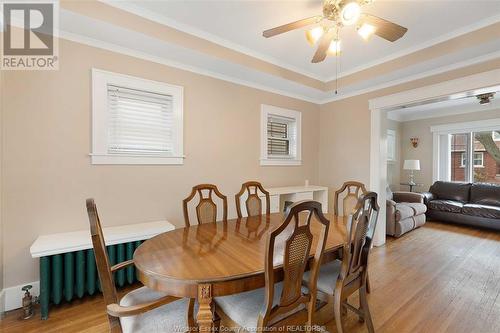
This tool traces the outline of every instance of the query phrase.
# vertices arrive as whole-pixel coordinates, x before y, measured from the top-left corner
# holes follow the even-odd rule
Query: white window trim
[[[465,166],[464,160],[466,160],[465,152],[461,152],[460,155],[460,168],[465,168],[466,164]]]
[[[473,168],[484,168],[484,152],[479,152],[475,151],[473,157],[473,163],[475,160],[475,154],[480,154],[481,158],[481,163],[480,165],[476,165],[475,162]],[[464,162],[466,152],[461,152],[460,159],[461,159],[460,166],[461,168],[465,168],[466,166]]]
[[[473,165],[474,163],[473,167],[476,168],[484,168],[484,152],[476,152],[478,151],[474,152],[473,158]],[[475,154],[480,154],[481,158],[481,163],[480,165],[476,165],[474,162],[475,162]]]
[[[451,172],[445,175],[441,171],[441,164],[440,166],[441,155],[446,152],[440,151],[439,143],[440,141],[440,136],[445,135],[450,135],[454,133],[464,133],[475,132],[492,131],[498,129],[500,126],[500,118],[458,123],[452,123],[448,124],[431,126],[430,129],[433,135],[433,182],[445,179],[449,179]],[[448,169],[452,168],[450,161],[448,158]]]
[[[297,166],[302,165],[301,154],[301,112],[282,108],[274,106],[262,104],[261,107],[261,147],[260,166]],[[296,125],[296,153],[294,158],[282,157],[270,157],[267,153],[267,144],[268,140],[267,129],[267,120],[270,115],[285,117],[295,119]]]
[[[184,160],[183,149],[183,87],[169,84],[111,72],[92,68],[92,143],[91,164],[169,164],[178,165],[183,164]],[[109,113],[107,107],[108,84],[113,84],[130,88],[164,94],[172,95],[173,99],[173,109],[176,126],[176,136],[174,146],[174,152],[172,156],[117,154],[109,154],[107,150],[108,130],[107,122]]]

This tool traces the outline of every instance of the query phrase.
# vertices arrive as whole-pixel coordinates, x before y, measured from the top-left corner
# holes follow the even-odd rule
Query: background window
[[[183,164],[183,91],[182,87],[94,69],[92,73],[93,87],[93,150],[91,155],[93,164]]]
[[[301,148],[300,137],[301,116],[300,112],[289,110],[267,105],[262,105],[261,116],[261,165],[300,165]]]
[[[477,167],[483,167],[484,165],[483,160],[484,162],[484,156],[482,152],[478,152],[480,153],[474,153],[474,166]]]
[[[396,132],[393,130],[387,130],[387,160],[391,162],[397,161],[396,160]]]

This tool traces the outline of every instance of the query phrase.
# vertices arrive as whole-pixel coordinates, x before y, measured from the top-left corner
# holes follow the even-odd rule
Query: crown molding
[[[273,57],[265,55],[236,43],[227,40],[210,33],[176,21],[165,16],[129,3],[117,1],[105,0],[97,0],[108,5],[128,12],[134,14],[152,21],[178,30],[194,36],[211,42],[254,58],[264,61],[268,63],[294,72],[325,83],[325,77],[305,70],[293,65],[283,63],[282,61]]]
[[[461,36],[486,27],[493,24],[500,22],[500,14],[479,21],[448,33],[437,37],[425,42],[392,54],[366,64],[355,67],[351,70],[339,73],[338,77],[341,78],[354,74],[396,59],[419,51],[447,41]],[[335,80],[335,76],[331,76],[326,79],[325,83]]]
[[[500,51],[496,51],[488,54],[463,61],[440,67],[414,75],[410,75],[403,78],[372,86],[368,88],[356,90],[348,93],[321,100],[318,104],[324,104],[368,93],[413,81],[425,78],[431,76],[458,69],[500,58]]]
[[[435,75],[495,59],[500,58],[500,51],[491,53],[464,61],[452,64],[399,79],[376,85],[367,88],[355,90],[348,93],[322,99],[293,93],[287,91],[225,75],[196,66],[188,65],[161,57],[156,56],[114,44],[91,38],[77,34],[64,31],[60,31],[60,37],[75,42],[110,51],[122,54],[187,71],[194,73],[237,84],[264,91],[316,104],[321,105],[368,93],[424,78]]]
[[[318,100],[310,97],[291,93],[286,91],[244,80],[239,79],[201,68],[196,66],[188,65],[161,57],[156,56],[114,44],[61,30],[59,33],[60,38],[86,45],[126,55],[183,70],[225,81],[276,94],[316,104],[318,104]]]

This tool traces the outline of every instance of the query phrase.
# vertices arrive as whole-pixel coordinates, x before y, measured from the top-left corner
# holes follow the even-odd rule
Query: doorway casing
[[[386,210],[385,210],[387,178],[387,137],[385,121],[388,111],[405,106],[420,103],[424,104],[449,98],[458,98],[466,94],[476,94],[487,92],[489,88],[500,85],[500,69],[488,71],[464,77],[398,93],[384,96],[369,100],[369,106],[371,117],[370,158],[370,189],[378,193],[381,210],[379,217],[379,222],[375,233],[374,242],[374,246],[380,246],[385,243],[386,235]]]

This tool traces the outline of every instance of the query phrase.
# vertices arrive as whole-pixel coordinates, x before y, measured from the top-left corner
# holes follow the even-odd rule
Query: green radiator
[[[54,304],[58,305],[62,302],[70,302],[76,298],[81,298],[86,295],[92,295],[101,291],[95,260],[93,249],[87,249],[78,251],[40,257],[40,294],[39,298],[41,309],[41,316],[42,320],[48,319],[49,308],[49,304]],[[110,264],[113,265],[133,258],[133,254],[135,250],[143,241],[135,241],[126,243],[107,246],[107,251]],[[130,266],[114,273],[113,273],[115,284],[119,287],[135,283],[137,280],[134,266]]]

